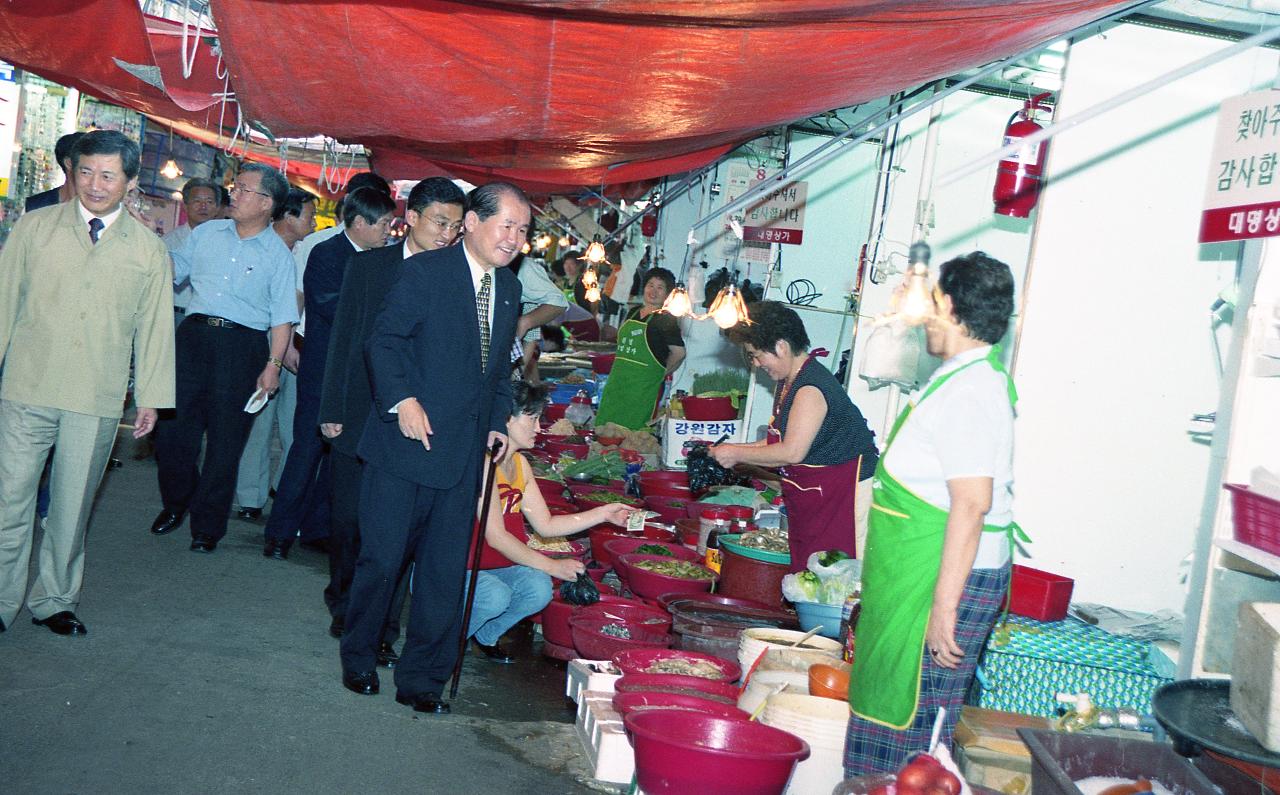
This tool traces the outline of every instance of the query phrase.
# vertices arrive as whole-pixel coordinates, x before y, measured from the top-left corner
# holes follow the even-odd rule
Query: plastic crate
[[[1080,734],[1065,734],[1033,729],[1018,729],[1017,733],[1029,749],[1032,759],[1032,792],[1036,795],[1083,795],[1074,781],[1099,776],[1131,779],[1146,778],[1182,795],[1216,795],[1217,790],[1202,773],[1173,751],[1172,746],[1141,740],[1122,739]]]
[[[1046,622],[1058,621],[1066,617],[1074,585],[1073,579],[1021,565],[1013,564],[1011,581],[1009,612]]]
[[[1274,555],[1280,555],[1280,502],[1252,491],[1248,486],[1228,483],[1223,486],[1232,494],[1233,528],[1235,540],[1262,550]]]

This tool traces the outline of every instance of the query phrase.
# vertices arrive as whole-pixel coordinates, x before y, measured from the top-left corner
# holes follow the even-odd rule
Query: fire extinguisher
[[[1024,219],[1036,205],[1040,189],[1041,175],[1047,142],[1042,141],[1034,146],[1024,146],[999,164],[993,194],[995,213]],[[1053,107],[1043,103],[1053,94],[1046,92],[1027,100],[1022,108],[1011,116],[1004,132],[1003,145],[1007,146],[1039,131],[1043,128],[1035,119],[1035,111],[1042,110],[1052,113]]]
[[[641,232],[644,237],[654,237],[657,231],[658,225],[658,217],[656,211],[649,211],[640,220]]]

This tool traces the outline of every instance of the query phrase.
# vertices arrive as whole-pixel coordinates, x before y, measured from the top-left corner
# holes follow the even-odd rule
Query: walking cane
[[[501,440],[495,440],[488,452],[490,458],[482,490],[483,497],[479,521],[471,535],[472,553],[470,564],[469,583],[464,603],[464,609],[458,643],[458,652],[452,676],[452,682],[449,695],[450,699],[456,698],[465,655],[469,626],[477,585],[483,536],[489,515],[497,463],[496,457],[502,446]]]

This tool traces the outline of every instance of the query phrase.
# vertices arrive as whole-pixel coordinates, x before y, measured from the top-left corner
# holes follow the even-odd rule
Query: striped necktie
[[[480,337],[481,357],[482,369],[486,369],[490,343],[490,335],[489,312],[491,288],[491,273],[485,272],[482,277],[479,290],[476,296],[476,308]]]

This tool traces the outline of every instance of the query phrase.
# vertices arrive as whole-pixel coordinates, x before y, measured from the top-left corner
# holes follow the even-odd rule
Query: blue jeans
[[[552,594],[551,576],[522,564],[502,568],[481,570],[478,577],[476,593],[468,633],[483,645],[493,645],[511,628],[521,620],[542,610],[550,601]]]

